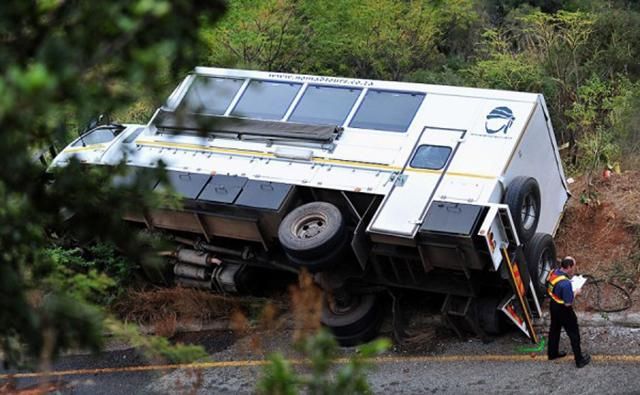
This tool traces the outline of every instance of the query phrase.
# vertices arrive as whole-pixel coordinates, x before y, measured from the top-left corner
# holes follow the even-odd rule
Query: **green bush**
[[[111,243],[95,242],[84,248],[67,248],[59,246],[52,247],[44,251],[50,262],[50,273],[44,280],[44,284],[50,289],[65,289],[68,295],[74,298],[100,305],[106,306],[124,289],[131,284],[137,265],[119,253]]]
[[[304,393],[319,395],[350,394],[368,394],[372,393],[367,381],[366,373],[373,367],[368,360],[386,351],[390,346],[390,341],[386,339],[379,339],[358,347],[354,355],[350,357],[345,361],[338,361],[338,345],[332,334],[327,329],[321,329],[315,335],[304,338],[296,344],[296,349],[303,358],[308,369],[307,373],[298,373],[282,354],[278,353],[270,355],[269,359],[270,363],[266,365],[257,386],[258,392],[262,394],[277,395]]]

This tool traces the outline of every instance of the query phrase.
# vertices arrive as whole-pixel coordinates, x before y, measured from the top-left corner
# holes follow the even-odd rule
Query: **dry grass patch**
[[[261,298],[224,296],[201,290],[178,287],[173,288],[159,289],[140,291],[131,291],[122,296],[111,308],[120,319],[153,328],[154,332],[159,335],[170,337],[174,335],[179,325],[184,324],[205,324],[213,321],[233,318],[239,314],[248,316],[247,322],[251,321],[251,316],[262,310],[267,302]]]

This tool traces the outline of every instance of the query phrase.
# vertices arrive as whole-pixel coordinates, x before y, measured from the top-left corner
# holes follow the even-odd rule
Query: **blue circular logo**
[[[505,106],[501,106],[493,109],[486,117],[485,127],[486,133],[491,134],[498,133],[502,131],[506,134],[508,130],[512,125],[515,118],[511,109]]]

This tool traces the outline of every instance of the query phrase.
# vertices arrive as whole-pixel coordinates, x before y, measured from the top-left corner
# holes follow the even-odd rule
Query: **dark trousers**
[[[550,299],[550,313],[551,321],[548,340],[548,357],[557,357],[559,350],[560,331],[563,327],[570,340],[575,360],[577,361],[582,358],[580,343],[580,334],[576,315],[572,307],[568,307],[557,303]]]

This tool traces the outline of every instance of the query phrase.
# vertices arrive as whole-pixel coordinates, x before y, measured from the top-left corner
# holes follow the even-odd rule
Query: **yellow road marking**
[[[269,360],[239,360],[235,361],[202,362],[186,364],[145,365],[109,368],[85,369],[54,371],[47,373],[39,372],[27,373],[5,374],[0,375],[0,379],[18,378],[36,378],[46,376],[55,377],[117,373],[157,371],[180,369],[201,369],[257,367],[269,364]],[[522,355],[454,355],[432,356],[400,357],[380,357],[367,360],[374,364],[414,363],[479,362],[522,362],[555,363],[562,362],[573,363],[574,359],[570,356],[551,362],[547,361],[546,355],[534,354],[526,354]],[[627,363],[640,363],[640,355],[592,355],[592,360],[596,362]],[[294,365],[308,364],[308,360],[294,359],[288,361]],[[338,364],[345,364],[349,362],[349,358],[339,358],[334,361]]]

